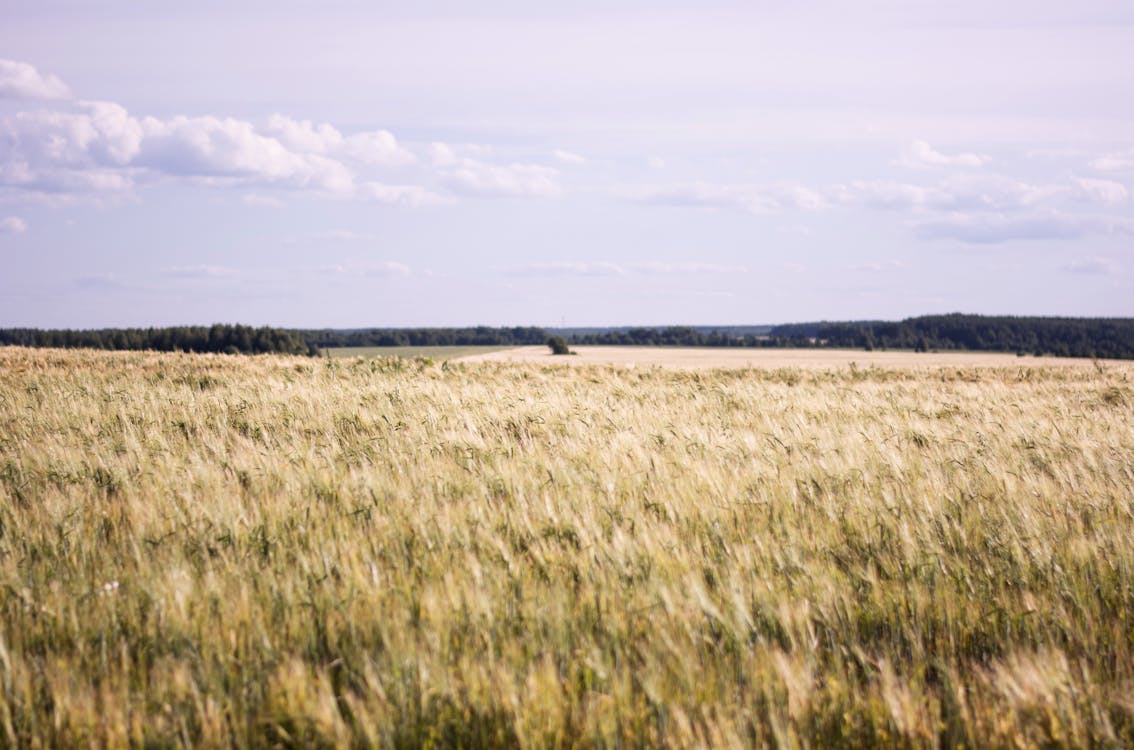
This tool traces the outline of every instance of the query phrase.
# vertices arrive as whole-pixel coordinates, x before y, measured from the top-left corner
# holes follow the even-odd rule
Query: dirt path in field
[[[1029,366],[1092,367],[1092,359],[1019,356],[1012,354],[973,352],[953,352],[921,353],[885,351],[753,348],[749,349],[594,346],[574,346],[575,356],[553,356],[547,346],[528,346],[458,358],[459,362],[532,362],[569,365],[604,364],[693,368],[735,367],[783,368],[787,367],[814,368],[846,367],[853,363],[861,367],[886,367],[907,368],[930,367],[1009,367]],[[1133,367],[1129,362],[1105,360],[1106,366]]]

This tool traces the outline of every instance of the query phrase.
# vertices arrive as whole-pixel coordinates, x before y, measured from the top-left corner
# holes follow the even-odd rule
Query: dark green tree
[[[567,355],[572,353],[565,339],[561,336],[549,336],[545,344],[550,348],[553,355]]]

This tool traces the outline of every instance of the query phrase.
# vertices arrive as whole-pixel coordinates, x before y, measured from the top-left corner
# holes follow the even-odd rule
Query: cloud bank
[[[1109,179],[1069,177],[1060,182],[1034,182],[996,174],[958,172],[926,183],[888,179],[862,180],[812,187],[797,184],[737,185],[696,182],[630,191],[631,198],[639,203],[654,206],[729,209],[760,215],[773,215],[796,211],[866,210],[900,214],[918,237],[927,240],[950,239],[972,244],[994,244],[1013,240],[1068,239],[1099,235],[1125,235],[1133,232],[1134,219],[1106,213],[1130,204],[1130,192],[1123,183]]]
[[[234,199],[250,207],[281,207],[286,196],[408,207],[443,206],[468,198],[554,199],[564,195],[562,167],[574,177],[595,169],[612,181],[609,154],[589,159],[574,151],[546,146],[534,151],[561,168],[523,158],[503,158],[493,146],[437,142],[410,147],[381,127],[347,132],[330,123],[299,119],[277,112],[260,121],[214,115],[156,117],[135,115],[116,102],[75,99],[64,82],[26,62],[0,59],[0,98],[16,101],[0,114],[0,199],[15,196],[67,200],[127,197],[150,185],[171,184],[239,190]],[[620,194],[643,206],[739,211],[761,217],[797,211],[891,213],[917,238],[985,245],[1018,240],[1064,239],[1131,234],[1131,219],[1123,213],[1131,201],[1125,171],[1134,171],[1134,149],[1117,149],[1089,161],[1079,152],[1060,154],[1105,175],[1079,176],[1070,170],[1057,180],[1023,179],[990,171],[991,157],[972,151],[944,152],[923,139],[909,140],[889,165],[912,169],[828,184],[775,177],[761,184],[695,179],[622,189]],[[522,273],[586,275],[714,272],[688,264],[673,272],[660,265],[563,262],[529,266]],[[622,154],[622,161],[650,181],[664,163],[658,158]],[[27,231],[22,219],[10,216],[2,230],[10,234]],[[613,189],[608,184],[590,190],[608,195]]]
[[[245,120],[210,116],[161,118],[132,116],[124,107],[111,102],[75,101],[61,109],[24,111],[0,119],[0,186],[47,195],[128,193],[140,184],[172,179],[203,185],[271,188],[390,203],[426,203],[431,193],[421,186],[391,186],[359,176],[366,166],[409,163],[413,159],[384,131],[343,138],[325,130],[323,142],[305,141],[294,134],[280,137]],[[304,123],[299,123],[295,132],[305,133]],[[308,122],[307,131],[318,133]]]
[[[425,165],[388,130],[376,129],[347,134],[332,125],[273,114],[262,124],[238,118],[209,115],[168,117],[136,116],[115,102],[71,99],[67,86],[55,76],[43,75],[30,64],[0,60],[0,97],[37,101],[38,108],[0,116],[0,187],[34,196],[62,198],[103,197],[130,194],[143,185],[174,181],[201,186],[297,192],[320,197],[413,207],[451,202],[454,196],[551,198],[562,194],[558,169],[528,162],[496,163],[481,156],[475,148],[458,150],[440,142],[431,147],[432,161]],[[278,197],[253,191],[240,198],[247,205],[272,206],[281,203]],[[553,155],[562,162],[581,163],[582,157],[561,150]]]

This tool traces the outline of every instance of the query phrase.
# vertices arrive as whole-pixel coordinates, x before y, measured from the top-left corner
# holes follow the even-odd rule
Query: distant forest
[[[545,343],[549,334],[545,329],[536,327],[503,327],[499,328],[481,326],[461,328],[354,329],[299,330],[306,341],[320,348],[352,347],[433,346],[474,346],[479,345],[506,346],[541,345]]]
[[[479,345],[543,345],[551,335],[563,336],[571,345],[689,346],[696,347],[817,347],[875,349],[996,351],[1040,355],[1134,359],[1134,318],[1071,318],[987,316],[952,314],[911,318],[897,322],[877,321],[821,322],[773,326],[661,327],[566,329],[530,327],[500,327],[298,330],[236,325],[135,329],[66,330],[0,329],[0,345],[47,347],[261,354],[274,353],[317,355],[321,349],[341,347]]]
[[[876,349],[993,351],[1040,355],[1134,359],[1134,318],[1072,318],[989,316],[950,314],[910,318],[899,322],[867,321],[803,323],[772,326],[766,334],[730,335],[726,330],[682,327],[621,329],[567,336],[571,344],[755,347],[815,347]]]
[[[184,326],[180,327],[74,330],[44,330],[24,328],[0,329],[0,345],[67,348],[87,348],[113,350],[142,350],[240,354],[282,353],[289,354],[315,355],[319,353],[298,331],[266,327],[216,324],[211,326]]]
[[[816,326],[814,336],[828,346],[874,348],[912,348],[919,351],[952,349],[1015,352],[1022,354],[1134,359],[1134,318],[1100,318],[994,317],[954,314],[950,315],[916,317],[899,322],[842,323],[821,323]]]

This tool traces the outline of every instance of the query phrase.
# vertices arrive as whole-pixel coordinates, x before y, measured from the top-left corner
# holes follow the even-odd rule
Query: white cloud
[[[447,167],[455,165],[460,161],[454,149],[447,144],[435,142],[431,144],[430,149],[431,158],[435,167]]]
[[[791,209],[818,209],[826,205],[826,199],[819,192],[800,185],[784,184],[765,186],[746,186],[724,185],[696,182],[649,190],[637,197],[640,202],[655,205],[737,209],[757,214],[779,213]]]
[[[348,195],[354,188],[352,174],[342,163],[321,155],[291,151],[277,139],[257,133],[251,123],[230,118],[180,116],[167,120],[146,117],[142,122],[145,135],[142,151],[135,162],[163,174],[234,181],[240,183],[278,184],[292,188],[315,190],[341,195]]]
[[[365,165],[378,166],[399,166],[414,162],[415,158],[412,153],[398,145],[395,135],[385,130],[368,131],[345,137],[338,129],[327,123],[315,124],[308,120],[296,120],[280,114],[274,114],[269,118],[267,130],[290,149],[298,152],[342,157]]]
[[[586,159],[582,156],[573,152],[561,149],[558,149],[553,152],[554,157],[558,160],[565,163],[576,164],[586,163]]]
[[[557,182],[558,171],[552,168],[533,164],[515,163],[507,165],[498,165],[466,159],[459,166],[445,174],[445,181],[448,186],[458,192],[474,195],[509,197],[557,197],[562,193]]]
[[[1067,185],[1049,184],[1036,184],[998,175],[973,175],[951,178],[941,183],[940,188],[945,197],[943,201],[934,207],[955,210],[1012,210],[1028,208],[1065,194],[1068,190]]]
[[[104,102],[78,102],[68,111],[38,111],[22,112],[0,119],[0,184],[23,189],[50,193],[67,192],[117,192],[130,189],[134,179],[127,165],[138,153],[143,135],[141,125],[118,105]]]
[[[1127,149],[1127,150],[1111,153],[1095,159],[1090,162],[1090,166],[1101,171],[1127,171],[1134,170],[1134,149]]]
[[[19,112],[13,119],[6,122],[5,134],[11,139],[21,154],[37,161],[45,161],[64,166],[83,166],[89,164],[109,166],[123,166],[138,154],[143,135],[143,128],[125,109],[115,103],[82,101],[75,104],[72,111],[45,111]]]
[[[837,185],[828,192],[836,202],[849,205],[861,205],[878,209],[888,209],[909,210],[945,203],[949,195],[941,189],[887,180],[855,181],[845,185]]]
[[[799,185],[785,185],[774,188],[777,202],[785,207],[810,210],[823,208],[828,203],[821,193]]]
[[[28,225],[25,220],[17,216],[8,216],[0,220],[0,234],[21,234],[27,231]]]
[[[5,147],[0,154],[0,182],[17,187],[48,192],[123,191],[132,188],[143,169],[160,176],[217,179],[344,192],[351,188],[351,175],[343,165],[322,156],[292,153],[275,139],[257,133],[249,122],[208,117],[137,120],[119,105],[106,102],[78,102],[71,111],[22,112],[0,122],[0,131]]]
[[[1061,266],[1061,270],[1069,273],[1085,275],[1117,275],[1121,269],[1113,259],[1097,256],[1092,258],[1077,259]]]
[[[979,167],[987,163],[988,158],[974,153],[963,153],[948,155],[932,148],[926,141],[916,140],[906,146],[896,163],[901,166],[912,167]]]
[[[528,163],[495,164],[478,158],[460,155],[454,147],[443,143],[431,144],[431,161],[441,174],[443,183],[454,192],[468,195],[498,197],[558,197],[562,191],[558,183],[559,171],[551,167]]]
[[[1016,239],[1076,238],[1091,235],[1132,233],[1134,219],[1073,212],[1076,201],[1104,208],[1126,205],[1130,194],[1123,183],[1100,179],[1072,178],[1060,183],[1034,183],[994,174],[955,175],[930,185],[888,180],[856,181],[820,189],[788,184],[757,187],[692,183],[648,191],[638,196],[639,201],[653,205],[734,208],[760,214],[778,213],[791,208],[817,209],[835,205],[912,213],[916,234],[925,239],[950,238],[972,243],[996,243]],[[867,264],[855,270],[877,270]]]
[[[391,166],[400,166],[415,162],[416,158],[411,152],[399,146],[394,135],[387,130],[378,130],[359,133],[346,138],[341,151],[344,157],[366,165]]]
[[[943,180],[934,185],[922,185],[888,181],[860,181],[834,187],[827,193],[839,204],[912,213],[916,218],[912,225],[917,235],[924,239],[951,239],[976,244],[990,244],[1017,240],[1072,239],[1093,235],[1134,234],[1134,219],[1075,211],[1075,204],[1089,204],[1105,209],[1126,204],[1130,193],[1122,183],[1099,179],[1073,178],[1061,183],[1037,184],[998,175],[966,175]]]
[[[1074,183],[1078,186],[1080,197],[1088,201],[1101,203],[1107,205],[1120,205],[1127,202],[1129,194],[1125,186],[1121,183],[1104,179],[1074,178]]]
[[[316,125],[308,120],[295,120],[280,114],[274,114],[268,120],[267,131],[290,149],[301,152],[323,154],[329,153],[341,146],[344,138],[337,129],[326,123]]]
[[[387,131],[367,132],[344,138],[334,127],[274,116],[269,127],[276,134],[261,132],[250,121],[210,116],[161,118],[136,118],[120,105],[109,102],[80,101],[67,103],[63,108],[20,112],[0,118],[0,185],[39,194],[119,194],[131,192],[139,183],[160,179],[221,186],[259,186],[309,192],[331,197],[410,206],[439,202],[441,197],[420,186],[388,185],[372,180],[358,181],[355,170],[408,163],[414,159]],[[278,205],[279,200],[247,193],[242,200],[248,205]]]
[[[86,101],[77,103],[84,114],[84,124],[94,132],[90,137],[86,133],[80,134],[80,139],[91,138],[92,143],[88,150],[102,163],[115,165],[124,164],[132,160],[138,154],[142,142],[144,129],[135,118],[131,116],[125,108],[113,102]]]
[[[4,59],[0,59],[0,99],[60,100],[69,98],[71,94],[67,86],[57,76],[41,74],[33,65],[23,62]]]
[[[929,186],[885,180],[873,181],[857,181],[844,185],[836,185],[829,192],[834,201],[847,205],[860,205],[880,209],[907,210],[969,211],[988,210],[1005,211],[1027,208],[1069,192],[1069,186],[1053,185],[1038,185],[997,175],[955,177]]]

